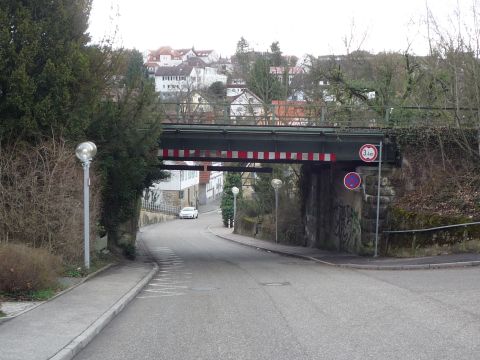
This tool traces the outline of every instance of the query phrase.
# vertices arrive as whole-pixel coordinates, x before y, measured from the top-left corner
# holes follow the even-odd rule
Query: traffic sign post
[[[359,153],[360,158],[362,161],[370,163],[375,161],[379,156],[378,167],[378,175],[377,198],[376,220],[375,239],[375,244],[374,257],[378,257],[378,243],[379,221],[380,200],[381,188],[381,175],[382,159],[383,141],[380,141],[379,148],[378,152],[376,145],[370,144],[365,144],[360,148]]]
[[[358,173],[354,172],[350,172],[345,175],[344,180],[344,184],[347,189],[352,190],[359,188],[362,182],[361,177]]]
[[[379,222],[379,217],[380,201],[380,197],[381,191],[380,193],[381,185],[381,175],[382,159],[382,155],[383,143],[381,140],[379,145],[380,153],[378,169],[378,177],[377,198],[377,203],[376,222],[375,243],[375,248],[374,257],[378,257],[378,242]]]

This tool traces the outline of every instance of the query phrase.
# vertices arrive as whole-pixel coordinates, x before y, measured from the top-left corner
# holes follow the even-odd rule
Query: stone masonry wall
[[[332,166],[319,167],[306,172],[306,176],[310,176],[307,194],[305,201],[305,216],[304,220],[305,232],[305,242],[306,246],[360,254],[373,254],[375,242],[375,234],[378,168],[374,167],[355,167],[350,164],[336,164]],[[388,167],[382,170],[382,184],[380,202],[380,233],[386,216],[387,206],[392,200],[394,191],[389,182],[389,175],[392,171]],[[363,182],[362,187],[356,190],[347,190],[343,184],[343,178],[349,171],[356,171],[361,174]]]
[[[378,169],[375,167],[358,167],[357,170],[362,176],[363,185],[362,192],[361,227],[361,241],[360,254],[374,254],[375,244],[376,216],[377,207],[378,181]],[[395,191],[390,182],[390,178],[393,168],[385,165],[382,169],[381,177],[379,223],[379,237],[378,242],[380,247],[382,240],[382,229],[384,228],[387,216],[388,206],[393,200],[395,195]]]

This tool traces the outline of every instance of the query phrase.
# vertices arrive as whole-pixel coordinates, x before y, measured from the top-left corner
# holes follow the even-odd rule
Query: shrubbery
[[[56,287],[58,276],[62,270],[62,264],[60,258],[51,254],[46,249],[36,249],[20,244],[0,244],[0,292],[19,295]]]
[[[83,251],[83,182],[82,167],[75,157],[73,148],[60,141],[41,141],[38,145],[31,145],[23,143],[10,146],[6,146],[1,149],[0,164],[0,228],[0,242],[22,243],[34,248],[44,248],[59,256],[68,263],[75,263],[82,259]],[[94,224],[98,217],[100,196],[95,171],[91,171],[90,223]],[[91,239],[94,239],[95,226],[91,226]],[[5,260],[0,255],[0,263]]]

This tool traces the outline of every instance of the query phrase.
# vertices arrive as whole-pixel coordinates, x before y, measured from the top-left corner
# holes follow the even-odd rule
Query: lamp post
[[[231,190],[234,197],[234,211],[233,220],[234,226],[235,228],[236,216],[236,198],[239,192],[239,190],[235,185]]]
[[[89,171],[90,163],[97,152],[97,148],[95,144],[89,141],[90,142],[84,142],[78,145],[75,151],[77,158],[81,161],[84,172],[84,264],[86,269],[90,268],[89,229],[89,184],[90,186]]]
[[[271,184],[274,189],[275,193],[275,243],[278,243],[278,191],[283,184],[283,182],[279,179],[271,179]]]

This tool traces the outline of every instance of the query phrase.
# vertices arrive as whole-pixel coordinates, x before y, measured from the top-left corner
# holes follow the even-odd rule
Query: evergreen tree
[[[270,47],[271,53],[271,58],[272,66],[276,66],[277,67],[285,65],[285,61],[284,61],[282,56],[282,52],[280,49],[279,42],[277,41],[272,43]]]
[[[221,202],[222,217],[224,226],[228,226],[229,222],[233,219],[234,215],[234,197],[231,189],[235,185],[240,191],[237,197],[237,202],[242,196],[242,190],[241,173],[226,173],[223,189],[224,189],[222,197]]]
[[[73,145],[86,139],[94,141],[98,147],[98,152],[94,165],[102,174],[102,223],[110,235],[110,239],[119,240],[122,232],[135,233],[138,199],[143,189],[162,177],[163,173],[158,170],[158,161],[155,150],[160,132],[158,101],[153,82],[147,77],[141,54],[135,51],[113,51],[109,48],[88,45],[89,37],[87,31],[91,0],[5,0],[0,7],[0,145],[7,148],[10,143],[21,141],[35,144],[47,137],[59,138]],[[120,226],[128,222],[133,226],[123,232]]]
[[[89,130],[91,135],[100,149],[97,162],[102,172],[104,180],[102,216],[102,223],[106,229],[110,238],[119,243],[125,242],[121,234],[133,235],[136,231],[136,220],[138,208],[138,202],[143,190],[151,185],[153,181],[161,179],[164,175],[158,168],[158,158],[155,150],[160,133],[160,118],[159,103],[153,82],[148,76],[143,63],[142,55],[137,51],[125,51],[114,54],[117,61],[117,80],[113,83],[108,96],[102,103]],[[131,220],[132,225],[120,231],[120,226]]]
[[[92,69],[90,58],[93,49],[86,48],[89,38],[86,33],[91,1],[53,0],[5,0],[0,8],[0,139],[9,138],[13,140],[24,139],[31,141],[43,136],[62,136],[74,139],[82,137],[90,119],[99,92],[102,76],[97,76]]]
[[[249,73],[247,81],[248,86],[256,95],[262,99],[265,104],[270,104],[272,100],[279,100],[284,98],[285,92],[280,80],[274,75],[270,73],[270,69],[271,63],[265,56],[258,57]]]
[[[235,54],[236,60],[239,66],[237,75],[244,79],[246,78],[250,68],[250,55],[251,51],[250,51],[248,42],[245,38],[241,37],[241,38],[237,43],[236,52]]]

